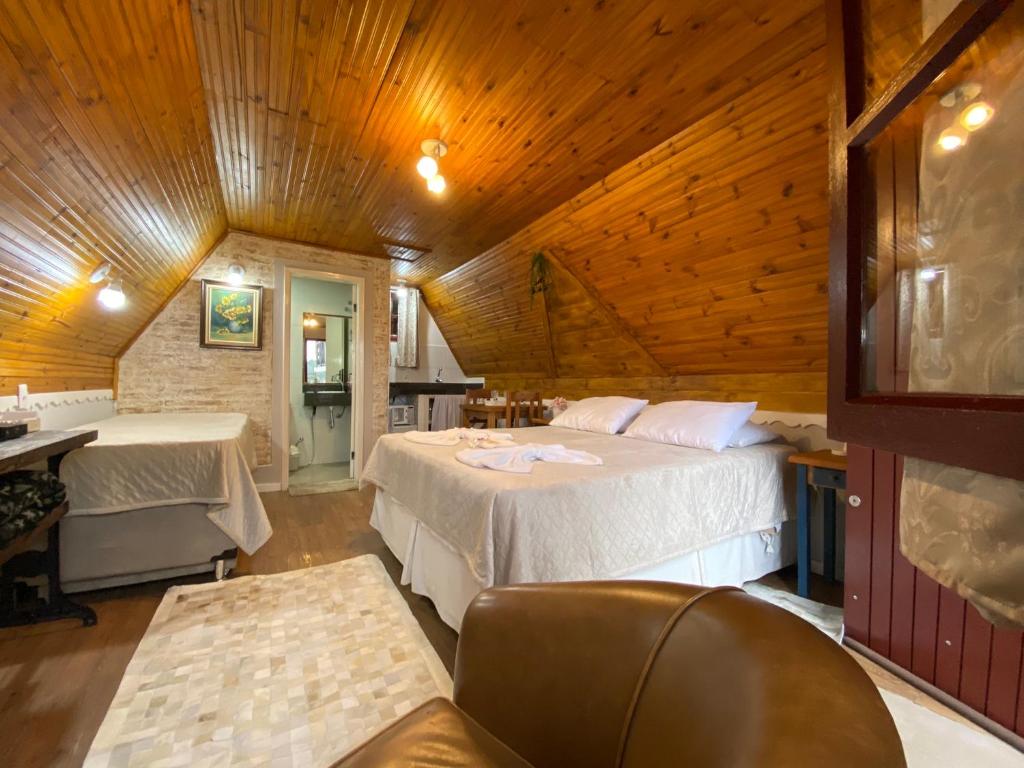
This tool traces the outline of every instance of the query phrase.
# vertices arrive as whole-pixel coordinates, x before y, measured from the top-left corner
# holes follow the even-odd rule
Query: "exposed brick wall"
[[[371,423],[373,441],[385,431],[388,394],[389,288],[389,262],[232,232],[209,256],[189,284],[163,310],[119,361],[117,409],[123,413],[170,411],[222,411],[247,413],[252,420],[258,463],[271,464],[272,382],[274,271],[275,260],[327,265],[342,272],[354,270],[369,272],[366,301],[372,302],[373,320]],[[263,349],[259,351],[208,349],[199,346],[200,279],[224,280],[229,265],[236,260],[246,268],[245,284],[263,285]]]

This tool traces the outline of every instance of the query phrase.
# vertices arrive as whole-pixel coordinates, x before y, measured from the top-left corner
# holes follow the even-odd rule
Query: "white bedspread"
[[[208,517],[244,551],[251,554],[266,542],[273,532],[249,469],[256,462],[247,415],[232,413],[161,413],[122,415],[79,427],[98,430],[99,439],[85,447],[71,452],[61,464],[61,480],[66,484],[71,515],[91,515],[193,503],[209,505]]]
[[[603,467],[540,463],[529,476],[486,471],[463,465],[453,457],[460,447],[422,446],[396,435],[384,435],[373,449],[362,476],[362,484],[373,483],[413,511],[417,518],[464,559],[482,588],[498,584],[612,578],[654,565],[734,536],[772,528],[789,518],[784,480],[789,445],[769,444],[725,451],[721,453],[551,427],[510,430],[520,442],[559,444],[594,454],[604,461]]]

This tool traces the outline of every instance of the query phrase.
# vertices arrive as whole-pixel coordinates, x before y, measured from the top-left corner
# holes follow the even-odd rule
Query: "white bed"
[[[482,589],[498,584],[612,578],[647,578],[705,584],[742,584],[793,562],[793,538],[784,525],[790,516],[786,457],[794,448],[778,443],[714,452],[550,427],[511,430],[519,443],[558,443],[602,457],[603,467],[536,463],[532,475],[515,475],[465,466],[453,458],[460,448],[417,444],[398,434],[382,436],[371,454],[361,480],[377,487],[371,522],[404,566],[403,581],[433,600],[442,618],[457,630],[468,602]]]
[[[233,566],[236,546],[251,554],[271,536],[271,528],[250,471],[256,460],[247,415],[227,413],[159,413],[122,415],[80,427],[99,431],[98,440],[69,454],[61,464],[60,475],[67,488],[70,510],[61,523],[61,565],[64,590],[72,592],[214,570],[219,559],[227,568]]]

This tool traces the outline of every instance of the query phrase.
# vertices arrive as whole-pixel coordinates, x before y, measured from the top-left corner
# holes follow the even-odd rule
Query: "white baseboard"
[[[256,485],[258,492],[262,493],[273,492],[277,492],[282,490],[280,482],[269,482],[267,483],[257,483]]]

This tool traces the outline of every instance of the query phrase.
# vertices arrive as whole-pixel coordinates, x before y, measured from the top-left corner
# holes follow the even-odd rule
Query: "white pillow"
[[[737,403],[727,403],[708,401],[676,401],[658,404],[644,410],[626,430],[625,437],[711,450],[717,452],[722,451],[754,412],[757,406],[757,402]]]
[[[728,447],[735,448],[747,447],[769,442],[776,440],[780,436],[775,431],[765,426],[748,421],[735,434],[728,443]]]
[[[551,426],[608,434],[616,434],[624,427],[647,405],[649,401],[619,396],[586,398],[570,405],[566,410],[551,420]]]

